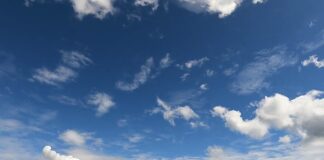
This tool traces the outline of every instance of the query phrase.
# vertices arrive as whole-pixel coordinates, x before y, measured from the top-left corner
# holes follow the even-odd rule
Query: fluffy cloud
[[[283,143],[285,143],[286,144],[291,142],[291,137],[287,135],[280,137],[279,138],[278,142]]]
[[[77,69],[92,62],[91,59],[80,53],[75,51],[69,52],[65,51],[61,51],[62,55],[62,64],[58,65],[57,69],[51,70],[44,67],[35,70],[35,71],[31,79],[33,81],[37,81],[44,84],[52,85],[57,86],[63,83],[65,83],[74,80],[77,76],[78,74],[76,70],[74,69]]]
[[[74,130],[68,130],[66,131],[59,136],[60,139],[69,144],[74,145],[78,145],[80,146],[85,144],[86,140],[86,136]]]
[[[89,104],[97,107],[97,116],[101,116],[109,111],[115,104],[115,103],[112,98],[112,97],[105,93],[99,92],[98,92],[89,96],[87,103]]]
[[[175,119],[180,118],[185,120],[188,121],[199,118],[199,116],[188,106],[182,106],[174,107],[174,108],[170,106],[165,102],[159,98],[157,98],[157,104],[162,108],[156,108],[151,112],[154,113],[161,113],[163,114],[163,118],[169,122],[172,126],[175,126]]]
[[[241,113],[239,111],[231,110],[226,109],[225,107],[219,106],[214,107],[212,112],[214,116],[222,117],[226,123],[227,127],[233,130],[254,138],[262,138],[268,133],[270,129],[274,129],[287,131],[292,134],[297,135],[306,142],[316,140],[323,137],[324,129],[323,125],[320,123],[324,121],[324,98],[320,98],[323,92],[313,90],[304,95],[302,95],[291,100],[286,96],[278,93],[270,97],[266,97],[260,101],[255,112],[255,118],[249,120],[245,120],[241,117]]]
[[[267,0],[252,0],[253,4],[263,3]]]
[[[195,12],[199,13],[201,12],[205,12],[213,14],[215,13],[219,15],[220,18],[223,18],[231,14],[239,7],[242,2],[242,0],[177,0],[180,5],[189,10]]]
[[[52,149],[50,146],[45,146],[43,149],[43,155],[50,160],[81,160],[77,158],[75,158],[71,156],[62,155],[53,150]]]
[[[147,6],[151,6],[152,8],[152,10],[156,10],[158,8],[159,4],[159,0],[135,0],[134,4],[136,5],[134,6],[143,6],[141,7]]]
[[[101,19],[105,18],[107,14],[113,14],[115,11],[115,9],[113,5],[114,1],[115,0],[70,0],[72,4],[74,11],[77,13],[77,17],[81,19],[85,16],[90,15],[92,15],[96,17],[97,18]]]
[[[318,60],[318,57],[315,55],[310,56],[308,59],[307,59],[302,62],[303,67],[304,66],[307,66],[311,64],[315,65],[317,68],[323,68],[324,66],[324,60]]]
[[[268,77],[269,77],[275,73],[279,70],[285,67],[294,65],[297,61],[297,58],[287,51],[288,48],[281,46],[270,49],[263,50],[258,52],[256,57],[255,57],[254,61],[248,64],[239,72],[234,81],[231,85],[231,90],[238,94],[249,94],[260,91],[262,89],[266,88],[270,86],[269,82],[266,81]]]

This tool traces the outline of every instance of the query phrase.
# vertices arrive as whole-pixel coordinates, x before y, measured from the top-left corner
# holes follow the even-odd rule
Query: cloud
[[[217,15],[221,18],[223,18],[231,14],[240,6],[243,1],[241,0],[178,0],[176,1],[180,4],[179,5],[185,8],[190,11],[196,12],[197,13],[206,12],[212,14],[219,14]]]
[[[43,67],[35,70],[33,75],[32,76],[31,81],[37,81],[41,83],[50,85],[57,86],[63,83],[66,83],[73,80],[78,76],[77,69],[90,63],[92,63],[91,59],[80,53],[75,51],[68,52],[66,51],[61,51],[62,55],[62,64],[58,65],[56,69],[53,70]]]
[[[53,150],[52,149],[50,146],[45,146],[43,149],[43,155],[50,160],[81,160],[77,158],[75,158],[71,156],[62,155]]]
[[[270,97],[266,97],[260,101],[255,112],[255,118],[248,120],[244,120],[241,116],[241,112],[233,110],[229,110],[225,107],[219,106],[214,107],[212,112],[214,116],[221,117],[225,122],[227,127],[233,130],[253,138],[262,138],[268,133],[270,129],[282,130],[298,136],[305,142],[311,142],[320,138],[324,138],[324,126],[320,123],[324,121],[324,98],[319,97],[324,93],[316,90],[312,90],[305,94],[290,100],[287,96],[278,93]]]
[[[80,145],[78,146],[84,145],[86,141],[86,137],[85,135],[78,132],[74,130],[68,130],[66,131],[59,136],[60,139],[69,144],[74,145]]]
[[[248,63],[243,69],[239,72],[234,81],[231,85],[231,90],[238,94],[250,94],[261,90],[270,86],[270,82],[267,82],[267,78],[269,77],[281,69],[285,67],[294,65],[297,61],[297,58],[287,51],[287,47],[280,46],[279,47],[275,47],[271,49],[261,50],[263,51],[258,52],[253,62]]]
[[[102,143],[102,139],[94,137],[92,133],[84,132],[80,132],[75,130],[69,129],[59,135],[59,139],[70,145],[74,146],[75,147],[83,147],[87,145],[87,143],[91,142],[92,144],[96,146],[100,146],[103,142]]]
[[[236,73],[239,67],[239,64],[235,64],[235,65],[231,67],[224,70],[223,72],[225,76],[230,76]]]
[[[187,79],[190,75],[190,73],[184,73],[184,74],[180,76],[180,79],[183,81],[187,80]]]
[[[159,5],[159,0],[135,0],[134,5],[137,6],[143,6],[141,7],[151,6],[153,11],[156,11],[154,10],[158,9]]]
[[[287,135],[280,137],[279,138],[278,142],[283,143],[285,143],[286,144],[291,142],[291,137]]]
[[[207,69],[206,72],[206,76],[211,77],[215,74],[215,71],[210,69]]]
[[[99,92],[97,92],[91,95],[90,95],[87,101],[88,104],[92,105],[97,107],[97,111],[96,115],[99,116],[101,116],[106,113],[114,106],[115,106],[115,102],[113,100],[111,96],[105,93]]]
[[[118,81],[116,84],[117,88],[124,91],[132,91],[138,88],[139,86],[144,84],[148,80],[152,70],[154,66],[154,62],[153,58],[148,58],[150,59],[147,59],[145,64],[141,66],[140,71],[141,72],[136,73],[132,82],[128,83],[123,81]]]
[[[174,61],[170,58],[170,54],[168,53],[164,56],[166,57],[163,57],[160,61],[160,68],[164,69],[162,68],[168,68],[173,62]]]
[[[114,0],[70,0],[70,1],[72,4],[73,8],[76,13],[78,18],[81,19],[85,16],[90,15],[92,15],[99,19],[103,19],[104,18],[109,14],[114,14],[114,13],[116,9],[114,7]]]
[[[311,56],[307,59],[302,62],[303,67],[304,66],[307,66],[311,64],[315,65],[317,68],[323,68],[324,66],[324,60],[321,60],[319,61],[317,56],[315,55],[313,55]]]
[[[307,53],[312,52],[324,46],[324,30],[322,30],[315,39],[315,40],[307,42],[301,44],[301,46],[304,50],[304,53]]]
[[[205,128],[209,128],[209,126],[205,123],[200,121],[196,121],[194,122],[190,122],[191,129],[192,128],[199,128],[200,127]]]
[[[144,139],[144,136],[137,134],[133,134],[135,135],[128,136],[127,138],[130,143],[138,143]]]
[[[120,127],[124,127],[128,125],[128,121],[125,119],[121,119],[117,121],[117,126]]]
[[[201,91],[202,90],[208,90],[208,84],[206,83],[202,84],[200,86]]]
[[[208,57],[204,57],[199,59],[190,60],[186,62],[185,61],[184,67],[188,68],[186,69],[191,69],[195,67],[200,67],[205,63],[210,60],[209,59]]]
[[[165,102],[159,98],[157,98],[157,104],[162,108],[157,108],[152,111],[153,115],[155,113],[162,113],[164,119],[168,121],[172,126],[175,126],[175,119],[180,118],[185,120],[188,121],[199,118],[199,116],[188,106],[182,106],[174,107],[174,108],[170,106]]]
[[[66,52],[68,51],[61,51],[62,55],[62,59],[63,63],[73,68],[80,68],[89,64],[92,63],[92,60],[83,54],[80,53],[76,51]]]
[[[61,65],[53,71],[49,70],[50,69],[44,68],[36,69],[34,75],[32,76],[32,80],[35,80],[41,83],[47,84],[50,85],[54,85],[56,86],[60,84],[61,83],[65,83],[71,81],[77,77],[77,73],[73,70],[67,67]]]
[[[267,0],[252,0],[253,4],[263,3]]]

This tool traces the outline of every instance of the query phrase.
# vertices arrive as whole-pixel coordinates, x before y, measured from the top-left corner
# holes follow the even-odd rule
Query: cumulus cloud
[[[233,130],[254,138],[262,138],[272,129],[287,131],[298,136],[305,141],[311,141],[316,139],[323,138],[324,128],[322,124],[320,123],[324,121],[324,98],[320,98],[323,92],[315,90],[312,90],[305,94],[290,100],[287,96],[278,93],[273,96],[266,97],[260,101],[255,112],[255,117],[249,120],[247,119],[243,119],[240,112],[233,110],[229,110],[225,107],[219,106],[214,107],[212,112],[214,116],[220,117],[226,122],[226,126]]]
[[[43,155],[50,160],[81,160],[77,158],[75,158],[71,156],[62,155],[53,150],[52,149],[50,146],[45,146],[43,149]]]
[[[106,113],[114,106],[115,106],[115,103],[110,95],[107,94],[102,92],[96,92],[88,97],[88,99],[87,103],[96,107],[97,107],[97,116],[101,116]]]
[[[68,130],[66,131],[59,136],[60,139],[69,144],[74,145],[78,145],[80,146],[85,144],[86,140],[86,136],[74,130]]]
[[[231,14],[240,6],[243,1],[241,0],[178,0],[176,1],[180,4],[179,5],[185,8],[190,11],[197,12],[195,13],[205,12],[213,14],[219,14],[217,15],[221,18],[223,18]]]
[[[148,6],[152,7],[153,12],[154,11],[158,8],[159,4],[159,0],[135,0],[134,4],[136,5],[134,6],[141,6],[143,7]]]
[[[154,113],[162,113],[164,119],[168,121],[172,126],[175,126],[175,119],[179,118],[188,121],[199,118],[199,116],[188,106],[182,106],[172,107],[165,102],[159,98],[157,98],[157,104],[162,108],[156,108],[151,112]]]
[[[76,13],[78,18],[81,19],[85,16],[90,15],[92,15],[96,17],[97,18],[101,19],[105,18],[108,14],[112,14],[114,13],[116,9],[114,7],[114,0],[70,0],[72,4],[73,8]]]
[[[323,68],[324,66],[324,60],[318,60],[318,57],[315,55],[310,56],[308,59],[307,59],[302,62],[303,67],[304,66],[307,66],[312,64],[318,68]]]
[[[52,85],[57,86],[63,83],[66,83],[73,80],[78,76],[77,69],[88,64],[92,62],[91,59],[80,53],[75,51],[69,52],[65,51],[61,51],[62,53],[62,64],[58,65],[56,69],[53,70],[43,67],[35,70],[33,75],[32,76],[31,81],[37,81],[44,84]]]
[[[270,86],[270,82],[267,82],[267,78],[269,77],[281,69],[285,67],[294,65],[297,61],[297,59],[293,54],[288,52],[287,48],[282,46],[278,46],[280,47],[275,47],[271,49],[261,50],[263,51],[258,52],[253,62],[251,62],[248,64],[239,72],[234,81],[231,85],[231,90],[238,94],[249,94],[257,92],[261,90]]]
[[[288,135],[284,135],[286,136],[279,137],[279,138],[278,142],[283,143],[285,143],[286,144],[291,142],[291,137]]]

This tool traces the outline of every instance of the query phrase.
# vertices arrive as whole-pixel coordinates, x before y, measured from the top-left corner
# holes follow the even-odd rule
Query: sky
[[[324,134],[324,16],[323,11],[324,1],[318,0],[299,1],[291,0],[282,1],[278,0],[1,0],[0,8],[0,160],[219,160],[324,160]]]

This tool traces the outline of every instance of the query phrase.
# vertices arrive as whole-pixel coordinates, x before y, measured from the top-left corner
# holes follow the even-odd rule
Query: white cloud
[[[44,67],[35,70],[34,74],[32,76],[31,81],[37,81],[44,84],[52,85],[57,86],[63,83],[66,83],[73,80],[77,77],[78,74],[76,70],[74,69],[77,69],[90,63],[92,63],[91,59],[80,53],[75,51],[69,52],[65,51],[61,51],[62,53],[62,62],[63,64],[58,65],[56,69],[54,70],[50,70]]]
[[[208,90],[208,84],[206,83],[202,84],[200,86],[201,91],[202,90]]]
[[[95,16],[97,18],[102,19],[106,17],[108,13],[109,14],[113,14],[114,13],[116,9],[115,9],[113,4],[114,2],[114,0],[70,0],[72,4],[74,10],[77,14],[78,19],[82,19],[84,16],[91,15]]]
[[[35,80],[41,83],[52,85],[58,85],[61,83],[65,83],[74,79],[77,77],[77,73],[73,70],[67,67],[61,65],[53,71],[48,70],[50,69],[44,68],[36,69],[34,75],[32,76],[32,80]]]
[[[80,146],[85,144],[86,140],[87,139],[85,135],[78,132],[74,130],[68,130],[66,131],[59,136],[60,139],[67,143],[72,145],[76,145]]]
[[[205,123],[200,121],[196,121],[194,122],[190,122],[191,129],[192,128],[197,128],[201,127],[205,128],[209,128],[209,126]]]
[[[150,59],[147,59],[145,64],[141,66],[140,72],[136,73],[132,82],[130,83],[129,83],[122,81],[118,81],[116,84],[117,88],[121,90],[128,91],[132,91],[138,88],[139,86],[144,84],[150,77],[150,75],[154,66],[154,62],[153,58],[148,58]]]
[[[188,106],[182,106],[174,107],[174,108],[170,106],[165,102],[159,98],[157,98],[157,104],[163,109],[157,108],[151,112],[154,113],[159,113],[159,112],[163,114],[163,118],[169,122],[172,126],[175,126],[175,119],[180,118],[185,120],[188,121],[199,118],[199,116]]]
[[[184,65],[184,67],[186,67],[188,69],[192,69],[194,67],[200,67],[205,63],[210,60],[209,59],[208,57],[203,57],[203,58],[192,60],[187,61]]]
[[[174,61],[170,58],[170,54],[168,53],[164,56],[166,57],[163,57],[160,61],[160,68],[168,68],[173,62]]]
[[[303,67],[304,66],[307,66],[311,64],[315,65],[317,68],[323,68],[324,66],[324,60],[318,60],[318,57],[315,55],[310,56],[308,59],[307,59],[302,62]]]
[[[195,12],[199,13],[201,12],[205,12],[213,14],[218,14],[219,18],[223,18],[231,14],[241,5],[242,1],[243,0],[177,0],[180,5],[189,10]]]
[[[97,92],[89,96],[88,101],[87,100],[88,104],[89,104],[97,107],[97,116],[101,116],[106,113],[114,106],[115,106],[115,102],[113,101],[112,97],[105,93],[99,92]]]
[[[263,3],[267,0],[252,0],[253,4]]]
[[[279,46],[274,48],[270,49],[263,50],[257,53],[258,55],[254,60],[254,61],[248,64],[239,72],[234,81],[231,85],[231,90],[238,94],[249,94],[257,92],[261,90],[270,86],[270,82],[267,82],[267,78],[274,74],[279,70],[285,67],[294,65],[297,61],[297,58],[292,55],[292,54],[288,52],[286,47]]]
[[[61,51],[62,53],[62,59],[63,63],[71,67],[75,68],[79,68],[87,65],[93,62],[92,61],[92,60],[83,54],[80,53],[76,51],[66,52],[68,51]]]
[[[153,11],[154,11],[158,8],[159,4],[159,0],[135,0],[135,3],[134,1],[135,6],[140,6],[144,7],[147,6],[151,6]]]
[[[291,142],[291,137],[288,135],[284,135],[286,136],[279,137],[279,138],[278,142],[282,143],[287,144]]]
[[[133,134],[135,135],[128,136],[127,138],[130,143],[138,143],[144,139],[144,136],[137,134]]]
[[[77,158],[75,158],[71,156],[62,155],[53,150],[52,149],[50,146],[45,146],[43,149],[43,155],[50,160],[81,160]]]
[[[239,64],[235,64],[235,65],[231,67],[226,69],[222,72],[225,74],[223,75],[230,76],[236,73],[239,67]]]
[[[117,126],[120,127],[124,127],[128,125],[128,121],[125,119],[121,119],[117,121]]]
[[[184,74],[180,76],[180,79],[183,81],[187,80],[187,79],[190,75],[190,73],[184,73]]]
[[[226,123],[229,128],[233,130],[254,138],[262,138],[268,133],[270,129],[283,130],[299,136],[301,138],[306,142],[307,141],[311,142],[320,138],[324,138],[324,126],[320,123],[324,121],[324,98],[320,98],[322,92],[314,90],[295,98],[290,100],[288,97],[278,93],[270,97],[266,97],[260,101],[255,112],[255,118],[248,120],[243,120],[239,111],[229,110],[224,107],[218,106],[214,107],[213,112],[212,110],[213,115],[221,117]]]

